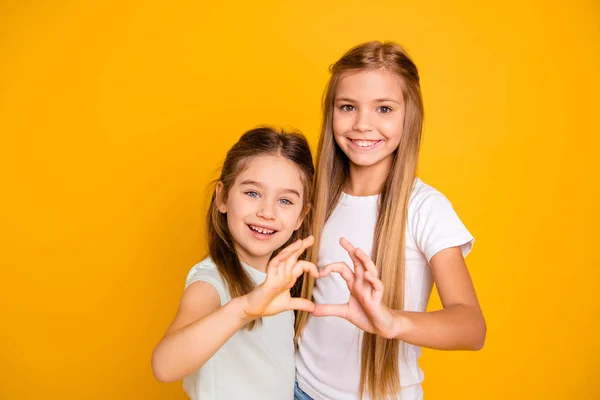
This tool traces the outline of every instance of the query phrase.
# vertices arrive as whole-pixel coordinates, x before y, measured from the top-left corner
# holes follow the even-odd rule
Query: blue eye
[[[383,106],[379,108],[379,110],[380,112],[385,114],[391,112],[392,110],[391,108],[386,106]]]
[[[278,201],[282,204],[287,205],[291,205],[293,204],[290,200],[286,199],[281,199]]]
[[[340,106],[340,110],[348,112],[350,111],[354,111],[355,109],[355,107],[351,105],[347,104]]]
[[[257,198],[259,197],[259,194],[257,192],[253,191],[248,191],[244,193],[250,197]]]

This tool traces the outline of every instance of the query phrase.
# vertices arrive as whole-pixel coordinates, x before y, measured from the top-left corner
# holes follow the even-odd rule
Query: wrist
[[[238,297],[234,298],[225,306],[229,306],[232,313],[240,322],[242,326],[247,324],[251,322],[257,318],[251,316],[247,313],[248,301],[248,295]]]
[[[393,326],[392,331],[393,333],[392,338],[403,340],[406,336],[407,332],[411,329],[410,326],[411,322],[406,313],[399,311],[394,311]]]

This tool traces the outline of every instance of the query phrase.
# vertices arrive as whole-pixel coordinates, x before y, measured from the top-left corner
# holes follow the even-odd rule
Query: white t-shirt
[[[192,400],[235,400],[239,399],[258,400],[271,400],[292,399],[295,380],[294,355],[294,311],[287,311],[273,316],[262,318],[262,325],[258,325],[251,331],[244,328],[235,333],[199,370],[184,378],[183,388]],[[186,282],[186,289],[192,282],[203,281],[209,283],[217,290],[222,306],[231,300],[227,286],[222,279],[213,261],[207,258],[193,267],[189,273]],[[266,274],[244,264],[245,269],[257,285],[265,280]],[[202,338],[198,338],[197,346],[202,346]]]
[[[297,379],[300,388],[315,400],[359,400],[359,391],[363,331],[344,319],[335,317],[311,317],[302,335],[296,357]],[[472,246],[473,238],[458,217],[446,197],[417,178],[409,202],[406,237],[405,297],[404,306],[406,311],[425,311],[431,293],[433,282],[428,262],[437,252],[450,247],[461,246],[463,255],[467,256]],[[344,261],[353,269],[352,261],[339,242],[340,237],[345,237],[356,247],[361,249],[370,256],[378,212],[378,196],[355,197],[343,193],[341,199],[323,229],[318,260],[319,269],[332,262]],[[399,359],[402,400],[417,400],[423,397],[421,385],[423,373],[418,364],[421,351],[417,346],[401,343]],[[342,304],[349,300],[349,291],[344,280],[336,273],[317,280],[313,291],[315,303]]]

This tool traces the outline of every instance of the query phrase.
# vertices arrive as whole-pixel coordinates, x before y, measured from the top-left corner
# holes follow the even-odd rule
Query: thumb
[[[289,304],[289,309],[294,310],[307,311],[312,312],[315,308],[315,304],[311,301],[306,299],[300,298],[291,298]]]

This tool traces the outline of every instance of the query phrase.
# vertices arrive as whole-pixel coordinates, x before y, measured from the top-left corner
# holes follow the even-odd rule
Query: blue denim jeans
[[[294,400],[313,400],[312,398],[299,388],[297,381],[295,384],[294,391]]]

